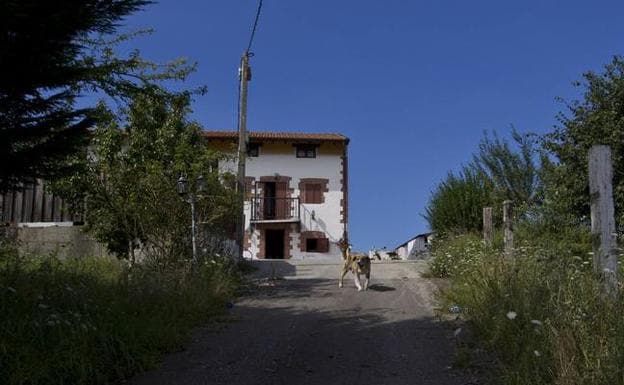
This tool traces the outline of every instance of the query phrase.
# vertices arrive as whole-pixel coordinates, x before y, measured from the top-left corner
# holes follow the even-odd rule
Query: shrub
[[[0,312],[2,312],[0,350],[0,376],[5,384],[100,384],[118,382],[155,364],[162,353],[180,348],[189,335],[192,328],[225,308],[224,303],[235,294],[239,279],[235,266],[225,261],[205,261],[195,275],[180,269],[156,269],[149,265],[130,266],[115,259],[95,258],[72,259],[62,261],[54,257],[36,258],[21,258],[12,252],[3,251],[0,257]]]
[[[620,316],[624,311],[624,299],[613,300],[601,294],[601,283],[596,280],[592,271],[589,237],[583,230],[577,230],[575,238],[566,238],[545,234],[529,240],[519,236],[517,252],[514,258],[504,259],[499,248],[489,249],[482,247],[473,252],[480,257],[470,262],[456,262],[456,266],[470,266],[450,274],[454,285],[441,296],[446,305],[457,304],[472,323],[478,336],[497,353],[503,365],[505,384],[624,384],[624,373],[621,368],[624,357],[624,330]],[[450,243],[478,246],[472,235],[458,238]],[[571,230],[563,233],[570,236],[576,232]]]

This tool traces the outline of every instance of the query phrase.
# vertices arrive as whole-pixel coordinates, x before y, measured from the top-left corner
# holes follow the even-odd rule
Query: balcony
[[[275,223],[296,222],[300,222],[300,203],[298,197],[294,198],[255,197],[254,197],[251,200],[251,217],[250,219],[252,223]]]

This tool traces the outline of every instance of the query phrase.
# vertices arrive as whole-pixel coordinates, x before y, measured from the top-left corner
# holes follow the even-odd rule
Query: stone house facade
[[[248,154],[246,164],[245,235],[244,256],[250,259],[308,259],[341,259],[341,254],[335,242],[348,233],[348,138],[339,134],[315,134],[296,132],[250,132]],[[209,147],[223,152],[236,153],[238,134],[233,131],[204,131]],[[225,161],[218,165],[222,172],[236,172],[237,161]]]

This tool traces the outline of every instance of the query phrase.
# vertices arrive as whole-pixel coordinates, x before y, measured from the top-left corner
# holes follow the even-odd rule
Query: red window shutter
[[[317,244],[318,252],[324,253],[328,253],[329,251],[329,242],[328,238],[320,238],[318,239],[317,240]]]
[[[305,203],[321,203],[322,201],[322,197],[321,186],[322,185],[314,183],[316,184],[306,184],[305,187],[305,194],[306,196]]]
[[[322,203],[322,198],[321,185],[319,184],[315,184],[314,187],[314,203]]]

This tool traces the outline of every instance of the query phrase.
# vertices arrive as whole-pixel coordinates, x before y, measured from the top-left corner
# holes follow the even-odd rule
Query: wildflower
[[[461,312],[461,310],[460,306],[456,305],[454,305],[450,307],[449,310],[451,313],[456,314]]]
[[[454,332],[454,336],[456,337],[461,333],[462,329],[463,328],[457,328]]]
[[[541,326],[544,324],[540,321],[538,320],[531,320],[531,322],[530,320],[531,324],[533,324],[537,326]]]
[[[7,289],[9,291],[10,291],[15,294],[16,293],[16,289],[15,289],[12,287],[8,286]]]
[[[536,357],[540,357],[541,355],[541,354],[538,350],[534,350],[534,352],[533,352]]]
[[[513,320],[517,317],[517,313],[513,311],[511,311],[506,314],[506,315],[508,319]]]

